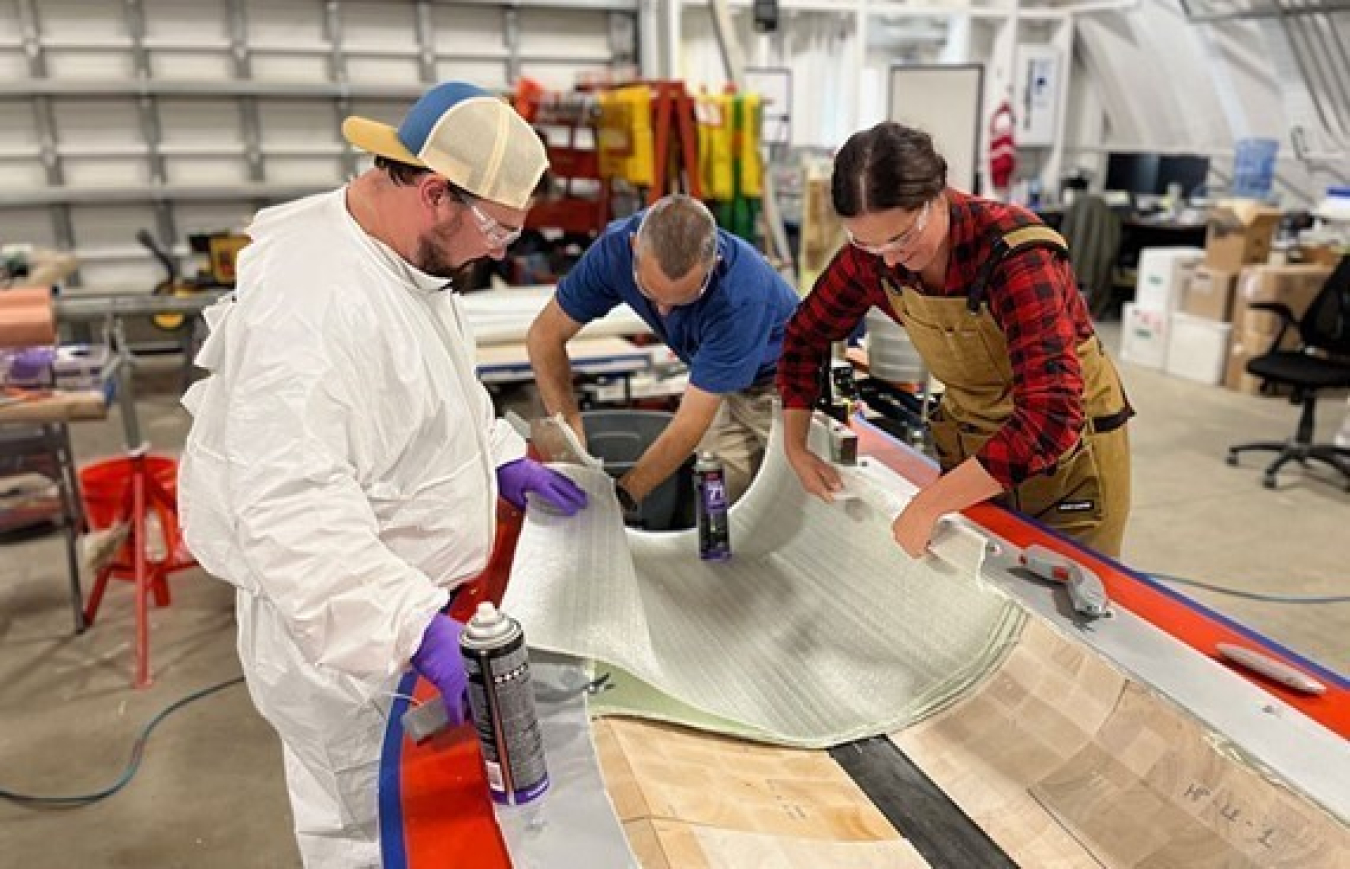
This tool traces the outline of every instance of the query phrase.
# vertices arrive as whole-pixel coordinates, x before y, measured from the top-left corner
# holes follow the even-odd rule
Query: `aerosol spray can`
[[[463,630],[460,644],[468,678],[468,691],[475,725],[479,736],[492,798],[499,803],[514,805],[528,802],[542,795],[549,785],[540,726],[537,716],[523,631],[518,623],[486,601],[479,604],[476,613]]]
[[[728,560],[731,556],[731,549],[728,512],[729,507],[723,465],[712,453],[704,452],[699,455],[694,470],[697,499],[697,520],[700,557],[705,560]]]

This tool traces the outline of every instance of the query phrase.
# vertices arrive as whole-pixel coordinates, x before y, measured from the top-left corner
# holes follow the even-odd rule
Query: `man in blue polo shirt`
[[[584,325],[626,302],[689,368],[689,383],[673,421],[618,484],[619,499],[629,511],[682,465],[695,449],[711,451],[725,463],[729,493],[734,500],[744,492],[764,455],[771,423],[775,373],[786,324],[799,298],[757,250],[719,228],[703,203],[684,195],[670,195],[633,217],[612,223],[559,285],[556,294],[529,329],[528,350],[546,412],[561,415],[585,442],[565,345]]]

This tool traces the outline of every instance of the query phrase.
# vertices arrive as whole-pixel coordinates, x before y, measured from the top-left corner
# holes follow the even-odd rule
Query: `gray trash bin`
[[[670,413],[632,410],[585,411],[582,415],[588,452],[602,460],[606,472],[617,480],[630,470],[649,446],[659,437],[674,416]],[[636,521],[629,521],[630,525],[652,531],[682,530],[693,526],[691,493],[693,483],[692,472],[693,456],[642,501]]]

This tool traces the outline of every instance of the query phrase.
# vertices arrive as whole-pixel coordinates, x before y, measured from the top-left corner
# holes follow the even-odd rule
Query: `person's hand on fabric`
[[[894,521],[892,526],[893,536],[897,544],[901,546],[910,557],[917,559],[925,555],[941,514],[928,508],[925,500],[916,496]]]
[[[568,516],[574,515],[587,505],[587,494],[568,477],[540,463],[527,458],[523,458],[500,466],[496,471],[501,496],[518,509],[526,510],[526,494],[533,492],[559,513]]]
[[[842,478],[836,468],[807,449],[788,454],[788,460],[804,489],[810,494],[830,504],[834,501],[834,494],[843,490]]]
[[[924,555],[940,521],[948,514],[955,514],[974,504],[993,498],[1003,491],[1002,485],[986,471],[976,457],[971,457],[917,492],[905,509],[893,522],[892,528],[895,541],[914,559]]]
[[[411,659],[412,665],[419,674],[434,684],[441,694],[451,726],[460,726],[467,718],[467,677],[459,644],[463,624],[445,615],[439,613],[434,616],[424,633],[421,645]]]

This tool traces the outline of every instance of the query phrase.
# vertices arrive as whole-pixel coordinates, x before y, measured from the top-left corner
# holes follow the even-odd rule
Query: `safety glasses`
[[[932,200],[925,202],[918,216],[908,229],[899,235],[879,246],[871,246],[859,242],[851,233],[847,233],[850,242],[853,246],[866,253],[878,256],[901,251],[912,247],[925,230],[928,223]]]
[[[503,248],[508,247],[522,236],[523,229],[518,227],[514,228],[505,226],[481,210],[473,199],[468,195],[450,186],[451,195],[458,201],[468,207],[474,217],[479,229],[494,248],[498,247]]]
[[[719,255],[708,269],[702,282],[699,287],[698,292],[687,300],[677,303],[681,305],[691,304],[703,296],[709,288],[716,268],[721,259]],[[635,255],[633,263],[633,280],[640,294],[650,301],[661,304],[643,285],[638,273],[638,260]]]

